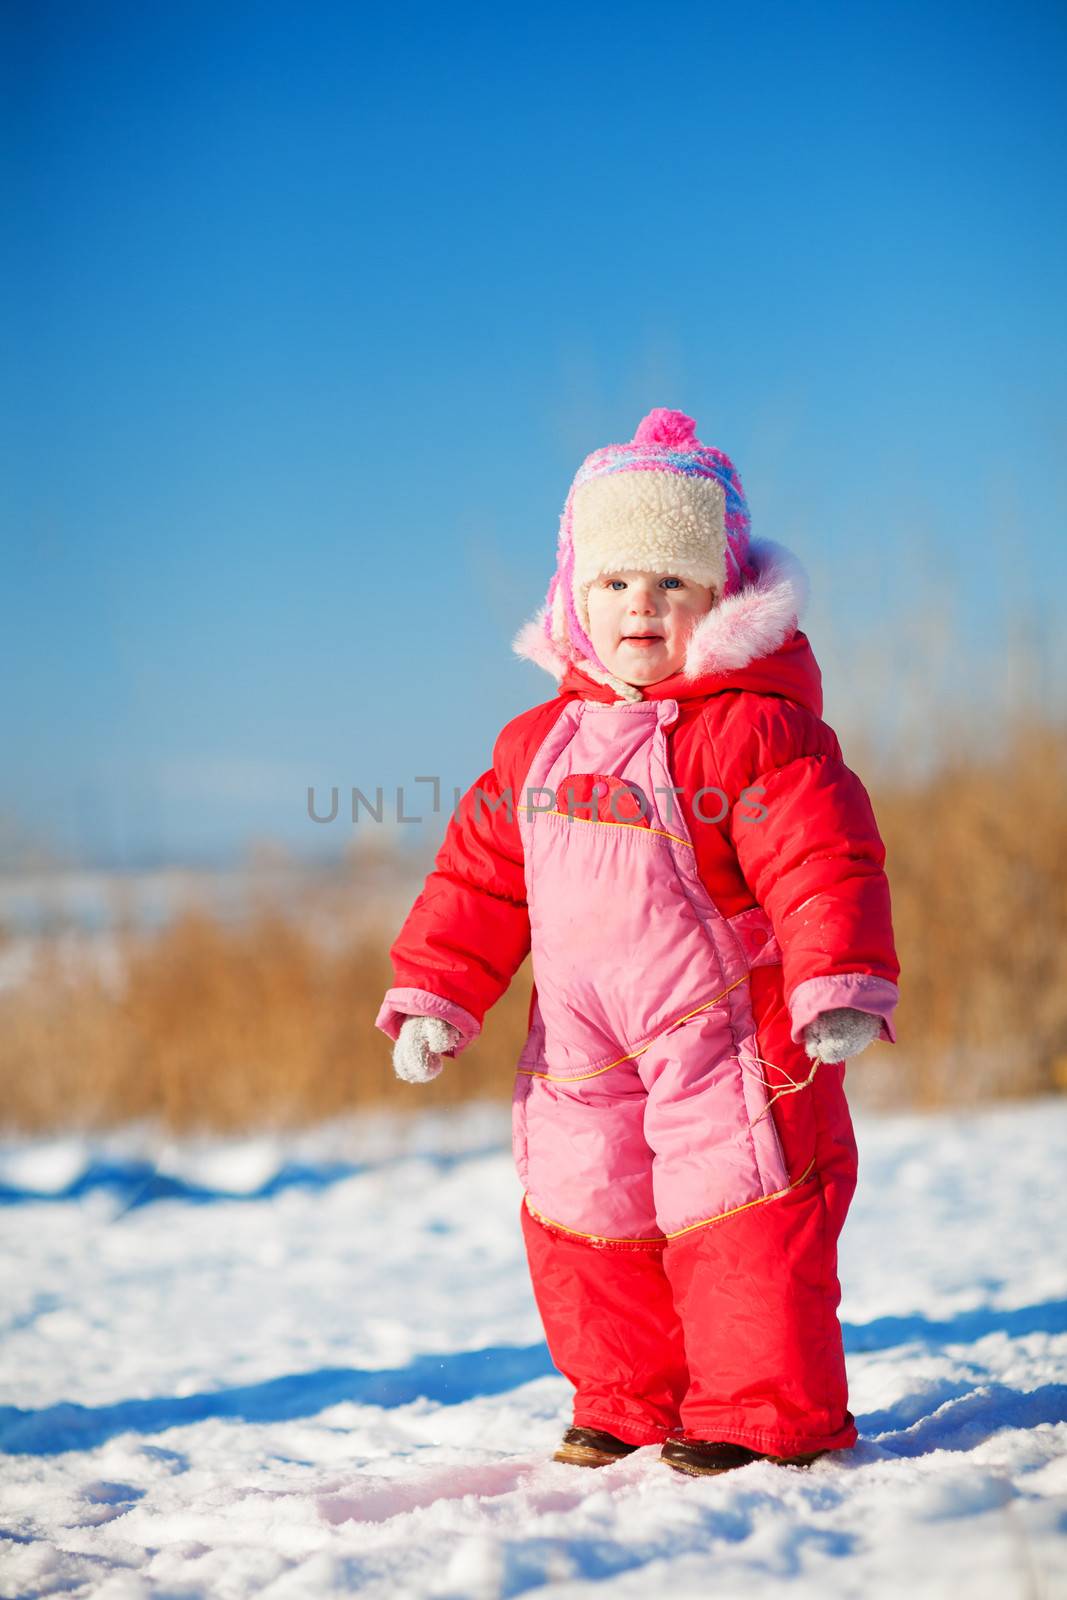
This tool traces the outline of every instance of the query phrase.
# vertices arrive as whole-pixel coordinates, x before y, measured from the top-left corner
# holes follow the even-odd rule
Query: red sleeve
[[[837,735],[820,717],[789,700],[762,698],[726,776],[732,804],[730,831],[741,869],[753,894],[770,916],[782,953],[784,987],[795,1041],[813,1015],[834,1005],[852,1005],[883,1017],[883,1039],[895,1042],[891,1017],[898,995],[899,965],[895,948],[884,848],[868,793],[857,775],[845,764]]]
[[[523,799],[508,777],[512,764],[505,756],[505,741],[512,724],[497,738],[493,764],[465,793],[451,817],[435,863],[390,950],[396,981],[384,998],[374,1024],[394,1040],[406,1015],[436,1015],[454,1023],[461,1035],[456,1054],[480,1032],[485,1013],[502,996],[530,949],[530,930],[518,808]]]

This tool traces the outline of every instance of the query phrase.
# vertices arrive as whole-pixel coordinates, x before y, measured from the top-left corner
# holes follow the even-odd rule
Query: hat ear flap
[[[566,650],[568,643],[568,637],[565,596],[563,585],[557,581],[553,596],[550,617],[550,629],[553,642],[562,650]]]

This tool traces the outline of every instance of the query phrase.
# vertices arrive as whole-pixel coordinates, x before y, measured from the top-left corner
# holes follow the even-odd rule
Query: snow
[[[4,1284],[0,1373],[0,1594],[291,1600],[355,1593],[370,1597],[584,1596],[607,1583],[615,1596],[923,1596],[1042,1600],[1067,1591],[1067,1268],[1062,1242],[1062,1152],[1067,1145],[1067,1102],[1047,1100],[925,1115],[856,1115],[861,1181],[841,1242],[842,1316],[859,1446],[802,1470],[759,1463],[715,1478],[685,1479],[659,1463],[653,1446],[595,1473],[549,1460],[569,1416],[570,1388],[548,1359],[523,1257],[506,1105],[361,1118],[286,1137],[174,1139],[136,1127],[104,1136],[0,1140]]]

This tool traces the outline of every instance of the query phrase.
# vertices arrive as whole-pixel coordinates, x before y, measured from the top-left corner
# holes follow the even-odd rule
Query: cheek
[[[602,594],[596,600],[587,602],[591,628],[599,635],[610,629],[612,614],[611,602],[606,600]]]
[[[682,632],[688,630],[694,623],[699,610],[698,606],[687,600],[672,608],[671,620],[676,631]]]

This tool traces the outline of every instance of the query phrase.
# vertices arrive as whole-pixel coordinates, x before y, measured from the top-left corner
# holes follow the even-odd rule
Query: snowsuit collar
[[[821,673],[806,636],[798,627],[810,597],[807,576],[798,560],[785,548],[770,540],[751,540],[749,564],[755,577],[738,592],[721,600],[692,631],[683,668],[658,683],[642,688],[633,687],[591,661],[566,658],[545,636],[541,613],[521,627],[513,642],[513,653],[542,667],[558,680],[559,694],[606,702],[672,698],[682,702],[735,688],[782,695],[822,716]]]
[[[798,629],[773,652],[733,671],[706,673],[692,680],[679,672],[643,689],[640,698],[646,700],[671,698],[681,703],[732,690],[747,690],[759,693],[780,695],[802,705],[818,716],[822,716],[823,702],[821,672],[807,636]],[[576,665],[570,665],[559,685],[559,695],[611,703],[621,703],[620,698],[610,686],[596,681]]]

